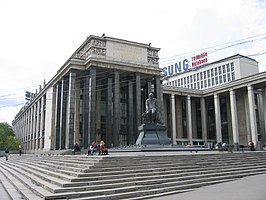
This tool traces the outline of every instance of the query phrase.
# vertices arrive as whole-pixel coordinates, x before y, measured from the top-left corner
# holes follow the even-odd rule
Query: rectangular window
[[[196,74],[194,74],[193,77],[193,81],[196,82]]]
[[[194,89],[196,89],[196,82],[194,82]]]
[[[210,78],[210,70],[207,70],[207,77]]]
[[[181,86],[183,86],[183,79],[181,77]]]
[[[219,75],[218,74],[218,71],[216,66],[214,70],[215,70],[215,76]]]
[[[232,72],[232,81],[235,80],[235,74],[236,73]]]
[[[218,67],[219,75],[222,74],[221,67],[221,66]]]
[[[219,82],[221,85],[222,81],[222,76],[220,74],[219,78]]]
[[[231,77],[229,72],[227,75],[227,79],[229,83],[231,81]]]
[[[215,77],[215,84],[218,85],[220,83],[218,81],[218,77]]]
[[[189,84],[190,83],[189,79],[189,75],[187,78],[187,83]]]
[[[211,85],[211,82],[209,78],[208,80],[208,87],[212,86]]]
[[[227,82],[225,73],[223,76],[223,81],[224,83]]]
[[[201,83],[197,82],[197,88],[200,89],[200,84]]]
[[[177,80],[175,80],[175,86],[177,86]]]
[[[214,86],[215,85],[214,80],[214,78],[212,78],[211,81],[211,85]]]
[[[204,80],[204,88],[207,88],[207,80]]]
[[[203,87],[203,81],[201,81],[201,90]]]
[[[206,79],[206,71],[202,72],[204,73],[204,79]]]
[[[223,74],[226,73],[225,66],[226,65],[222,65]]]
[[[231,71],[234,71],[234,63],[232,61],[231,66]]]
[[[197,73],[197,81],[199,81],[199,73]]]
[[[229,64],[226,64],[227,72],[230,72],[230,68]]]
[[[180,87],[180,79],[178,79],[178,87]]]
[[[186,78],[184,78],[184,85],[186,85]]]
[[[214,71],[215,70],[211,69],[211,77],[215,76],[214,75]]]
[[[203,78],[202,72],[200,72],[200,80],[204,79]]]

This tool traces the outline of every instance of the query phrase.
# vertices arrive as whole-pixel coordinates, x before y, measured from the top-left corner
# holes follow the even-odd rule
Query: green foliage
[[[7,147],[10,150],[17,150],[19,145],[22,143],[17,139],[16,140],[14,132],[12,128],[8,123],[2,123],[4,122],[0,123],[0,148],[1,150],[5,150]]]

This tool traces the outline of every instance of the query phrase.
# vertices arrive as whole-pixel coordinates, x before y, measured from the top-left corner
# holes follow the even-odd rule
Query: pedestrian
[[[8,148],[6,148],[5,153],[6,160],[8,160],[9,152]]]
[[[80,148],[78,143],[76,142],[74,146],[73,153],[75,156],[76,152],[80,151]]]
[[[93,141],[89,148],[88,153],[88,155],[92,155],[96,152],[97,148],[97,144],[94,142]]]
[[[222,145],[222,150],[225,151],[229,149],[227,147],[229,146],[224,142]]]
[[[248,145],[250,149],[250,151],[255,151],[255,146],[253,142],[252,141],[248,143]]]
[[[100,142],[99,155],[103,154],[101,155],[108,155],[108,150],[105,145],[104,141],[102,141]]]
[[[23,146],[19,145],[19,153],[20,157],[22,154],[22,147]]]

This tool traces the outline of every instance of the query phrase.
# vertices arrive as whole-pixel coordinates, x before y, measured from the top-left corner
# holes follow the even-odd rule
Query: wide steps
[[[228,181],[247,176],[266,173],[266,152],[250,153],[229,153],[178,155],[167,155],[123,156],[110,155],[106,156],[87,156],[83,155],[75,156],[40,156],[24,155],[20,157],[16,155],[10,157],[9,161],[0,160],[1,170],[3,174],[8,174],[9,180],[25,199],[33,199],[31,195],[35,195],[37,199],[60,199],[64,198],[71,199],[139,199],[150,198],[175,193],[189,191],[197,187]]]

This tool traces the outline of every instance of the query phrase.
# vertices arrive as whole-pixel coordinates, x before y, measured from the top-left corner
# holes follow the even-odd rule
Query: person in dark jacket
[[[9,152],[8,148],[6,148],[5,153],[6,160],[8,160]]]
[[[76,152],[80,151],[80,148],[78,143],[76,142],[74,146],[74,150],[73,153],[75,156]]]
[[[23,146],[19,145],[19,153],[20,157],[22,154],[22,147]]]

